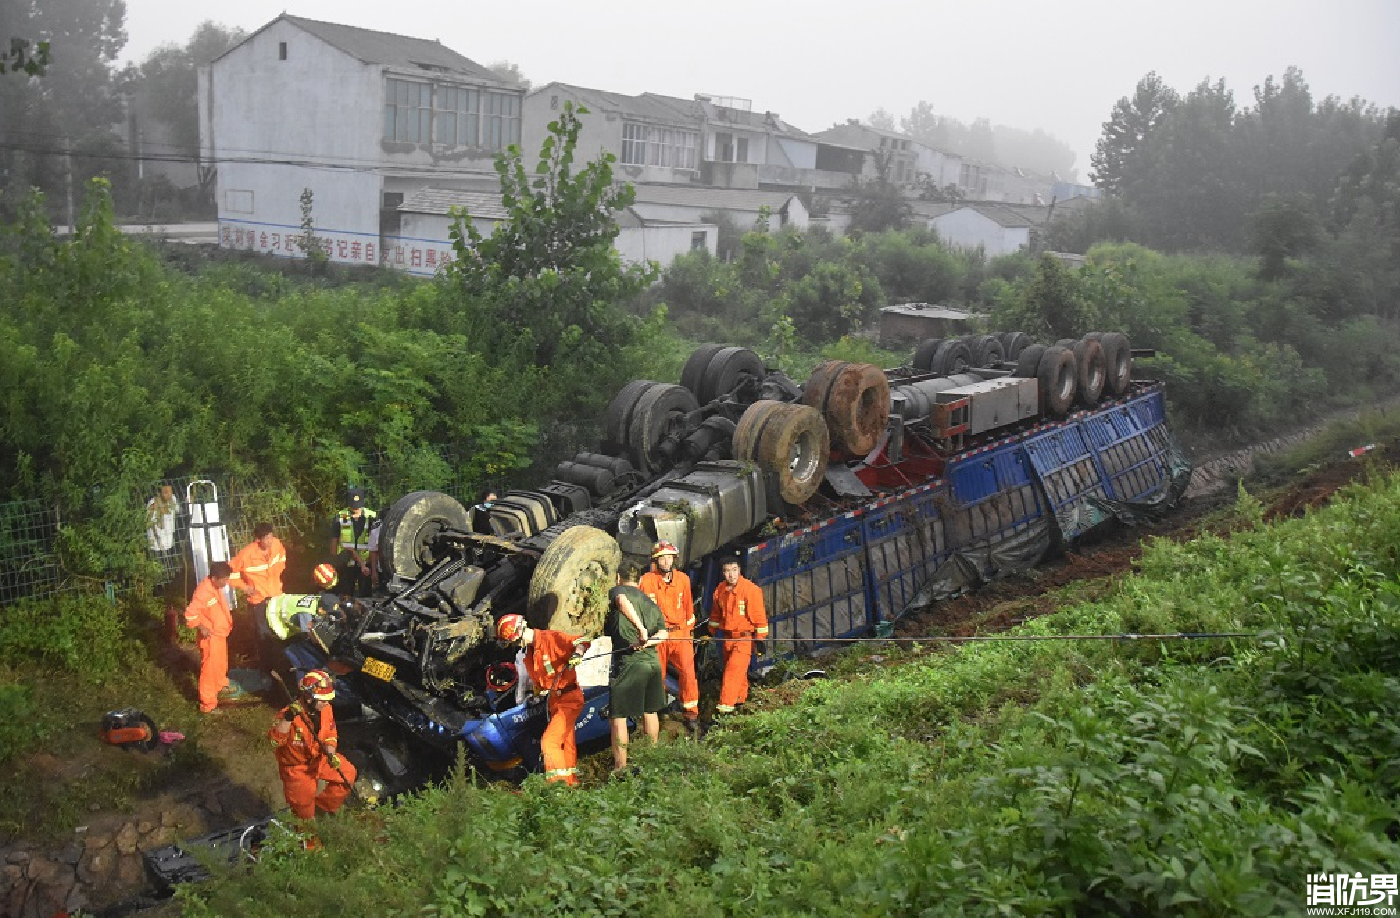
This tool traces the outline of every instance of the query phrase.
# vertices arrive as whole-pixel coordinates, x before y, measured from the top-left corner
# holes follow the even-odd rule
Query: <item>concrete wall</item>
[[[949,247],[965,249],[983,248],[988,257],[1010,254],[1029,245],[1029,227],[1005,227],[970,208],[963,208],[931,219],[929,225]]]
[[[384,93],[381,68],[360,62],[287,22],[280,20],[237,47],[210,66],[199,104],[210,109],[204,143],[212,143],[219,158],[240,157],[308,159],[364,167],[380,161],[379,139],[382,132]],[[287,60],[279,60],[279,43],[287,42]]]
[[[920,144],[910,144],[917,154],[915,164],[918,172],[929,176],[940,188],[949,185],[955,185],[959,182],[962,157],[929,148]]]
[[[634,165],[621,163],[624,118],[615,112],[606,112],[590,109],[589,113],[582,116],[576,159],[580,163],[592,161],[602,152],[612,153],[619,161],[613,164],[614,175],[619,179],[636,183],[684,184],[698,181],[702,138],[700,125],[663,124],[637,119],[630,120],[676,130],[690,130],[697,134],[697,170],[688,170],[671,167]],[[527,165],[533,169],[550,123],[558,118],[566,101],[573,101],[577,107],[580,99],[566,88],[551,83],[526,96],[522,112],[522,147]]]
[[[331,261],[374,265],[379,259],[379,223],[380,177],[374,173],[255,163],[223,163],[219,164],[218,213],[221,246],[264,252],[285,257],[302,257],[300,196],[305,187],[313,191],[313,215],[317,236],[329,240]]]
[[[670,265],[676,257],[694,249],[697,234],[704,234],[703,246],[713,257],[717,252],[718,227],[712,224],[668,226],[623,227],[615,241],[615,246],[624,261],[631,263],[654,261],[664,269]]]
[[[759,211],[757,207],[739,209],[718,207],[712,204],[663,204],[637,201],[633,206],[633,210],[646,219],[693,223],[702,223],[704,215],[717,212],[727,213],[742,227],[746,229],[753,226],[758,217]],[[809,223],[808,212],[799,199],[794,198],[789,207],[787,224],[776,211],[770,215],[769,230],[776,231],[787,225],[800,230],[808,229]]]

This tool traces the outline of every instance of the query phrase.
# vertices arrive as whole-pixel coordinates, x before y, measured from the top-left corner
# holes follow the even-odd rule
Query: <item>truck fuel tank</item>
[[[700,462],[692,472],[667,484],[644,501],[626,509],[619,520],[617,540],[625,555],[647,558],[655,541],[665,539],[674,542],[680,554],[678,563],[683,566],[711,552],[761,524],[768,515],[764,476],[755,466],[734,461]]]

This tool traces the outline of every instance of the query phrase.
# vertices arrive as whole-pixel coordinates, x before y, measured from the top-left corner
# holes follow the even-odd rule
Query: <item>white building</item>
[[[401,232],[399,205],[413,192],[428,186],[461,190],[499,190],[492,159],[501,148],[519,141],[523,90],[438,42],[311,20],[283,14],[199,71],[199,103],[202,159],[216,164],[220,245],[293,257],[301,256],[303,190],[312,191],[315,232],[334,262],[366,264],[394,263]],[[411,246],[402,267],[424,267],[430,250],[436,263],[443,252],[421,248],[421,265],[412,265]]]
[[[400,235],[385,236],[386,256],[390,263],[416,274],[432,275],[452,254],[450,230],[456,219],[454,211],[465,211],[476,229],[487,237],[507,215],[499,193],[457,191],[449,189],[425,188],[413,193],[398,207],[401,217]],[[679,255],[693,250],[704,249],[713,255],[717,252],[718,226],[695,220],[676,221],[644,218],[632,207],[617,214],[619,233],[614,245],[624,261],[635,263],[653,261],[665,268]]]
[[[944,204],[922,204],[914,206],[914,210],[948,247],[967,250],[982,249],[989,258],[1013,253],[1030,246],[1033,221],[1022,214],[1008,207],[993,204],[948,205]]]

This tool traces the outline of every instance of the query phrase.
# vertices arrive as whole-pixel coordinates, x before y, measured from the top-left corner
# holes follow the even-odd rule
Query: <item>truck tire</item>
[[[1034,343],[1032,338],[1024,332],[1014,331],[1016,332],[1005,332],[1000,335],[1000,340],[1003,348],[1004,360],[1010,362],[1016,362],[1023,350]]]
[[[1059,344],[1046,349],[1040,360],[1037,375],[1042,415],[1050,417],[1064,417],[1073,403],[1076,389],[1076,368],[1073,352]]]
[[[775,409],[780,408],[787,403],[770,400],[760,400],[749,406],[739,420],[732,437],[732,454],[734,459],[744,462],[757,462],[757,446],[760,434]]]
[[[824,479],[830,450],[830,438],[827,426],[820,413],[810,406],[785,404],[770,413],[770,417],[760,430],[756,453],[759,467],[777,477],[779,492],[783,500],[792,505],[802,505],[817,491]]]
[[[1107,396],[1120,397],[1127,394],[1131,385],[1132,358],[1130,341],[1126,335],[1118,332],[1101,333],[1095,332],[1086,337],[1097,338],[1103,350],[1105,366],[1105,380],[1104,391]]]
[[[697,411],[698,405],[695,395],[688,389],[678,385],[655,383],[637,399],[630,416],[627,443],[633,464],[648,477],[674,464],[674,458],[668,460],[658,448],[669,436],[683,437],[690,432],[687,428],[687,415]]]
[[[917,370],[928,372],[934,356],[944,339],[937,338],[924,340],[917,346],[911,359],[911,366]]]
[[[602,530],[587,526],[575,526],[565,530],[546,549],[532,573],[528,589],[527,620],[531,627],[561,631],[590,639],[601,632],[607,611],[607,593],[615,584],[617,570],[622,558],[621,549],[613,538]]]
[[[689,390],[699,398],[705,373],[713,357],[726,346],[719,344],[704,344],[697,348],[689,357],[682,370],[679,384]]]
[[[1039,363],[1047,348],[1043,345],[1031,344],[1021,351],[1017,358],[1017,366],[1013,373],[1014,378],[1037,378]]]
[[[625,448],[628,443],[628,437],[632,413],[638,400],[650,387],[659,384],[648,380],[635,380],[626,384],[611,400],[604,414],[604,435],[606,443],[615,448],[621,447]]]
[[[448,495],[433,491],[416,491],[401,497],[385,514],[381,523],[379,557],[381,573],[386,580],[395,577],[408,580],[414,579],[438,560],[431,551],[431,542],[444,529],[470,530],[468,512],[460,502]]]
[[[949,339],[942,342],[938,348],[930,364],[929,372],[945,377],[954,375],[961,372],[971,364],[971,351],[962,339]]]
[[[1083,338],[1072,347],[1076,366],[1076,396],[1079,405],[1092,408],[1101,401],[1105,383],[1105,365],[1103,349],[1099,341],[1089,338]]]
[[[827,425],[832,447],[842,453],[863,457],[873,449],[886,425],[890,409],[890,392],[888,379],[882,369],[874,365],[826,361],[815,369],[803,389],[803,403],[819,410]]]
[[[762,359],[750,349],[739,347],[722,348],[715,354],[705,370],[697,397],[700,404],[706,404],[731,392],[748,376],[760,381],[765,377],[766,370]]]
[[[977,367],[989,367],[999,363],[1004,359],[1004,350],[1000,341],[996,336],[990,335],[972,336],[968,343],[972,354],[971,359],[971,365]]]

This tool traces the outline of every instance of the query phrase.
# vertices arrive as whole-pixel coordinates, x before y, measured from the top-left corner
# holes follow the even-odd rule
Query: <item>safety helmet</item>
[[[335,696],[334,682],[331,676],[323,670],[310,670],[302,678],[299,684],[301,692],[316,700],[329,702],[333,700]]]
[[[315,581],[322,589],[329,589],[334,587],[338,581],[338,574],[334,566],[328,563],[321,563],[314,568],[313,575]]]
[[[497,694],[503,694],[514,689],[518,682],[518,671],[515,664],[511,662],[496,662],[487,667],[485,676],[488,687]]]
[[[658,558],[664,555],[679,556],[679,552],[676,546],[671,542],[667,540],[660,540],[654,546],[651,555],[652,560]]]
[[[497,635],[500,640],[508,642],[514,642],[519,640],[526,629],[526,622],[524,616],[517,614],[509,614],[502,617],[497,624]]]

